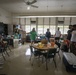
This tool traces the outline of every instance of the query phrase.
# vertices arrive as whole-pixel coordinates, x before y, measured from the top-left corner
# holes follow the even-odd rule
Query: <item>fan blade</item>
[[[37,8],[38,8],[38,6],[32,5],[30,6]]]
[[[30,2],[29,1],[30,5],[36,3],[38,1],[36,0],[32,0],[34,1]]]
[[[25,5],[26,4],[29,3],[24,1]]]

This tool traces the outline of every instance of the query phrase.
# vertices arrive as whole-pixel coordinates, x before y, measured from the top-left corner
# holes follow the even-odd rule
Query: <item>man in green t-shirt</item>
[[[35,30],[35,29],[34,27],[30,33],[31,44],[34,43],[36,38],[37,34]]]

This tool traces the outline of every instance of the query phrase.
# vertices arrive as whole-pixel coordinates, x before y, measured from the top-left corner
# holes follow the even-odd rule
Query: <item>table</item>
[[[41,55],[45,57],[46,61],[45,59],[46,63],[46,70],[48,70],[47,59],[53,58],[54,64],[55,62],[55,68],[56,66],[57,68],[56,63],[54,59],[56,52],[56,51],[58,47],[55,43],[54,47],[50,46],[52,45],[47,44],[42,47],[39,47],[38,44],[34,44],[30,46],[32,46],[32,47],[40,51],[39,54],[41,53]],[[42,60],[43,62],[43,59]]]
[[[38,44],[34,44],[30,46],[34,47],[35,49],[42,50],[46,50],[53,49],[57,49],[58,47],[55,43],[54,47],[46,45],[45,44],[42,48],[38,47]]]

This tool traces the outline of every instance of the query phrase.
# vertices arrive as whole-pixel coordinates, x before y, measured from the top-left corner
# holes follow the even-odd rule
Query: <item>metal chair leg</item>
[[[5,60],[6,60],[3,54],[2,52],[2,55],[4,59]]]
[[[57,68],[56,61],[54,59],[53,57],[53,59],[54,63],[56,68]]]
[[[33,62],[34,64],[35,57],[34,57],[31,64],[33,67]]]
[[[46,70],[48,70],[47,59],[46,57]]]
[[[30,61],[31,61],[32,55],[31,53],[29,60]]]
[[[8,48],[10,51],[11,53],[11,50],[8,46]]]
[[[7,51],[6,49],[6,52],[9,57],[10,56]]]
[[[44,58],[42,56],[42,64],[44,62]]]
[[[39,65],[38,66],[40,67],[40,56],[38,56],[38,58],[39,64],[38,62]]]
[[[61,58],[59,52],[58,51],[58,55],[61,60]]]

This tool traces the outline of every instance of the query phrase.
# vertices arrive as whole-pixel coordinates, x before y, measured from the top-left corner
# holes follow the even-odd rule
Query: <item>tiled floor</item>
[[[30,60],[29,62],[30,55],[29,46],[30,45],[26,44],[22,46],[20,46],[17,48],[11,50],[13,51],[9,52],[10,56],[9,58],[6,54],[6,59],[8,60],[4,61],[3,69],[0,69],[0,74],[3,73],[7,74],[8,75],[76,75],[76,73],[66,72],[65,67],[63,64],[62,60],[57,56],[59,55],[56,55],[56,59],[57,67],[56,69],[52,60],[51,60],[49,64],[48,62],[49,69],[47,72],[45,68],[45,63],[42,64],[41,62],[40,67],[38,67],[38,64],[36,60],[33,66],[31,66]],[[60,51],[61,55],[62,57],[62,54]],[[4,60],[1,58],[0,58],[0,59]]]

